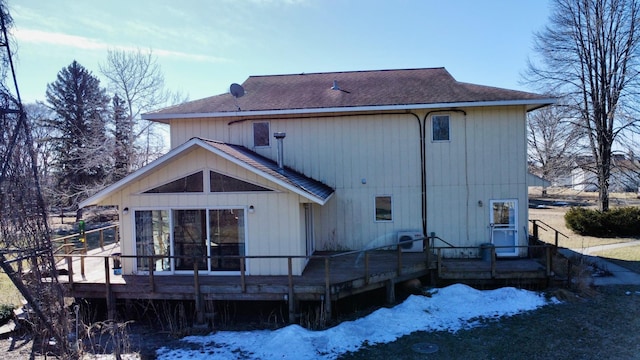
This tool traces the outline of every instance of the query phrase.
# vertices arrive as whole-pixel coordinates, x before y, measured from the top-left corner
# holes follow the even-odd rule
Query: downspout
[[[413,115],[417,121],[419,130],[420,158],[421,191],[422,234],[427,236],[427,204],[426,181],[426,164],[425,141],[426,132],[425,129],[425,124],[426,116],[422,121],[416,113],[410,112],[409,114]]]

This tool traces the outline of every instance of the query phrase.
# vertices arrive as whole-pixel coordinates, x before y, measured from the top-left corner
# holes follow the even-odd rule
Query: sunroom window
[[[173,181],[159,186],[155,188],[145,191],[145,193],[172,193],[199,192],[203,192],[203,172],[201,171],[196,173],[195,173]]]

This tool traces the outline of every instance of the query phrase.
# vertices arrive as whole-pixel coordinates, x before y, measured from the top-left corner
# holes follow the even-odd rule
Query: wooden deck
[[[73,275],[60,275],[59,279],[65,285],[68,296],[83,298],[104,298],[109,291],[116,299],[160,299],[193,300],[196,293],[200,293],[204,300],[285,300],[292,292],[297,300],[323,300],[327,293],[327,283],[330,288],[329,292],[331,300],[336,300],[362,292],[385,286],[390,282],[395,283],[427,275],[429,271],[424,253],[401,253],[399,265],[397,251],[383,251],[369,252],[366,256],[361,253],[353,253],[338,257],[336,253],[320,253],[312,257],[301,276],[254,276],[226,275],[222,276],[200,273],[197,277],[193,274],[175,275],[112,275],[110,267],[110,254],[118,252],[116,247],[105,250],[91,253],[84,257],[85,267],[84,278],[80,272],[81,261],[79,256],[73,257],[72,267]],[[66,262],[60,262],[60,267],[67,269]]]
[[[381,288],[386,288],[387,302],[395,301],[395,285],[404,281],[427,276],[446,281],[472,282],[476,280],[524,279],[533,280],[546,280],[550,274],[550,264],[545,264],[545,257],[541,260],[524,258],[510,259],[496,259],[494,252],[490,261],[479,259],[447,259],[424,252],[403,252],[395,250],[340,253],[317,253],[311,257],[302,275],[263,276],[247,275],[216,275],[204,272],[184,274],[113,275],[111,254],[119,252],[117,245],[110,245],[100,249],[94,250],[85,255],[67,255],[59,264],[59,269],[68,269],[71,273],[59,276],[60,282],[64,284],[67,296],[77,298],[106,298],[107,306],[112,308],[118,299],[190,300],[196,302],[196,307],[203,307],[203,301],[229,300],[238,301],[285,301],[289,303],[290,317],[295,315],[298,301],[321,301],[330,316],[332,302],[357,294]],[[549,251],[547,251],[546,262],[550,262]]]

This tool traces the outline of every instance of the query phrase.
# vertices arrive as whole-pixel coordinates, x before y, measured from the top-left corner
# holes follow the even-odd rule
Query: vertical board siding
[[[392,244],[399,230],[421,230],[420,138],[416,118],[410,114],[375,114],[354,116],[320,116],[313,118],[297,118],[258,120],[270,122],[270,147],[253,148],[253,121],[247,120],[229,124],[234,118],[186,119],[171,120],[171,139],[173,148],[195,136],[242,145],[276,161],[277,147],[273,132],[284,131],[284,165],[326,184],[336,191],[324,206],[313,204],[315,245],[317,250],[348,250]],[[489,240],[489,203],[490,199],[511,198],[518,199],[520,242],[526,242],[526,235],[521,226],[527,222],[526,163],[526,133],[524,108],[513,107],[468,108],[465,115],[460,111],[437,112],[450,115],[450,142],[431,142],[431,118],[425,120],[425,137],[427,196],[427,230],[454,244],[474,246]],[[255,213],[247,215],[247,251],[253,255],[301,255],[305,254],[303,199],[252,173],[202,150],[196,150],[131,184],[117,194],[110,196],[109,201],[130,207],[189,206],[255,206]],[[201,169],[212,169],[273,189],[277,192],[253,194],[161,195],[143,195],[139,192]],[[374,199],[376,195],[391,195],[393,200],[393,222],[374,222]],[[252,274],[282,274],[287,272],[287,261],[256,261],[247,264]],[[132,231],[130,220],[122,222],[123,239],[129,237]],[[303,261],[294,261],[295,273],[302,272]],[[417,113],[424,119],[427,110]]]
[[[474,246],[490,240],[489,218],[490,214],[489,199],[518,199],[519,244],[526,244],[526,233],[522,225],[527,223],[526,150],[526,134],[524,109],[518,107],[466,109],[467,115],[451,114],[450,122],[451,130],[451,141],[447,143],[434,143],[427,140],[427,189],[428,209],[427,214],[428,232],[433,232],[449,242],[466,246]]]

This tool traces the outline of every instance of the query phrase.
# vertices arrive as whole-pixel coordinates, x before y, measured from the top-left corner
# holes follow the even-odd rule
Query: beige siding
[[[277,131],[287,132],[284,142],[284,161],[286,165],[334,188],[336,192],[328,203],[314,212],[316,249],[321,250],[356,249],[393,242],[396,231],[421,228],[421,208],[419,134],[416,118],[410,114],[394,115],[331,116],[300,119],[272,119],[255,121],[269,121],[271,134]],[[521,107],[465,109],[466,117],[460,112],[447,112],[451,117],[451,142],[431,142],[431,118],[426,119],[426,152],[428,213],[427,214],[428,232],[432,232],[453,243],[473,246],[489,240],[489,199],[516,198],[520,204],[519,229],[521,241],[525,242],[526,212],[526,146],[524,111]],[[190,134],[241,144],[271,159],[276,159],[276,143],[271,137],[271,147],[253,148],[252,129],[253,121],[243,121],[228,125],[231,119],[203,119],[178,122],[180,128],[172,136],[172,141],[183,142],[191,138]],[[374,222],[374,199],[375,195],[391,195],[393,199],[393,223]],[[424,118],[427,113],[421,112],[419,117]]]
[[[129,255],[135,254],[133,241],[134,233],[132,222],[134,210],[141,209],[197,208],[233,207],[246,208],[250,205],[254,205],[255,213],[247,213],[247,255],[259,256],[264,255],[304,255],[304,249],[299,242],[300,226],[300,197],[286,190],[202,149],[198,149],[182,157],[175,159],[165,166],[130,184],[126,187],[107,198],[101,203],[118,205],[120,209],[129,208],[129,215],[121,215],[121,223],[122,253]],[[140,194],[148,189],[202,169],[211,169],[273,189],[274,192],[241,193],[217,194],[213,193],[197,194],[184,193],[178,194]],[[287,260],[278,261],[250,260],[246,267],[251,275],[279,275],[288,274]],[[133,261],[127,260],[123,263],[124,273],[131,273],[133,269]],[[294,263],[294,273],[300,275],[302,270],[302,261],[297,259]]]
[[[428,232],[433,232],[449,242],[463,246],[475,246],[490,240],[489,218],[490,214],[489,201],[493,199],[517,199],[519,207],[518,227],[520,244],[526,244],[527,207],[526,166],[526,135],[524,110],[519,107],[489,108],[466,109],[467,115],[456,112],[450,112],[451,142],[430,142],[430,124],[427,120],[428,141],[426,145],[427,163]]]
[[[325,206],[314,205],[314,225],[316,250],[358,249],[392,243],[398,230],[421,229],[421,202],[419,134],[416,118],[409,114],[369,115],[255,120],[270,122],[270,134],[279,131],[287,133],[284,143],[284,165],[335,188],[335,194]],[[519,206],[519,241],[526,244],[527,207],[526,180],[526,142],[525,113],[523,107],[494,107],[490,108],[465,108],[466,116],[459,111],[441,112],[450,114],[451,138],[450,142],[431,142],[431,118],[426,119],[427,218],[428,230],[454,244],[474,246],[489,240],[489,200],[494,199],[517,199]],[[256,203],[256,214],[264,207],[278,210],[278,214],[252,219],[250,231],[259,231],[266,239],[250,247],[251,251],[282,251],[286,253],[303,253],[305,248],[301,205],[289,206],[302,199],[284,192],[266,199],[258,198],[248,200]],[[183,119],[172,122],[172,146],[176,146],[196,136],[243,145],[273,160],[277,158],[277,146],[272,136],[270,147],[253,148],[252,130],[254,121],[246,120],[229,124],[233,118]],[[391,195],[393,199],[393,222],[374,222],[374,199],[376,195]],[[206,166],[234,175],[238,170],[235,165],[210,159]],[[266,182],[255,175],[246,173],[240,175],[260,184]],[[271,266],[260,264],[260,271],[277,271],[282,265]],[[176,196],[175,202],[189,204],[191,200],[183,196]],[[222,204],[225,198],[219,195],[206,201]],[[168,169],[161,175],[168,180],[176,169]],[[188,171],[190,161],[185,161],[180,171]],[[428,114],[424,111],[417,114],[423,119]],[[245,205],[236,195],[235,201]]]

